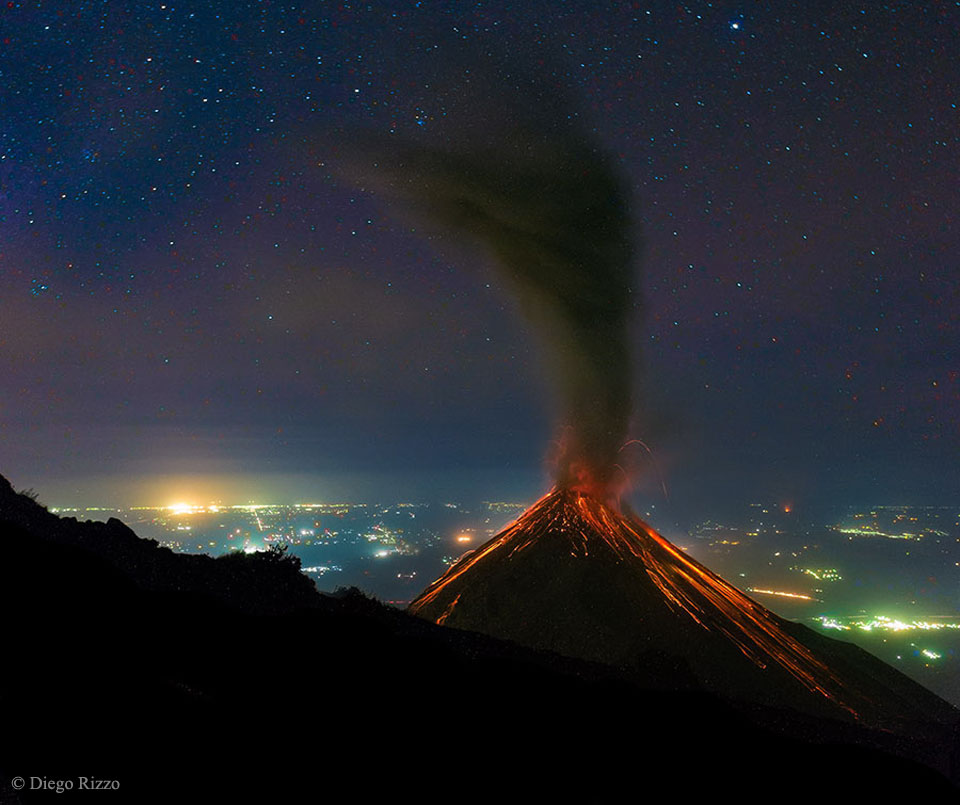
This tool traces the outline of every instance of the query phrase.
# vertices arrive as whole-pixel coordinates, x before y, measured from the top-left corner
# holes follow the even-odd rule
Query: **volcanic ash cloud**
[[[637,305],[627,191],[609,158],[584,134],[569,127],[561,132],[506,131],[495,143],[467,148],[454,145],[442,148],[375,137],[357,147],[375,155],[379,177],[388,176],[386,191],[405,210],[414,212],[449,234],[470,236],[484,243],[514,290],[527,316],[541,334],[547,363],[557,398],[558,426],[557,484],[605,498],[611,497],[617,474],[616,453],[625,440],[631,409],[631,358],[628,340],[629,321]]]

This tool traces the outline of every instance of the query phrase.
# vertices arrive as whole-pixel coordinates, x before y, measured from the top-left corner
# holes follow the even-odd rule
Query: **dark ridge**
[[[111,517],[106,523],[94,521],[79,522],[73,517],[59,517],[49,512],[30,495],[16,493],[7,479],[0,475],[0,520],[20,527],[30,534],[58,544],[74,546],[95,552],[140,588],[150,591],[208,595],[244,612],[263,614],[288,611],[310,605],[317,600],[317,592],[312,580],[300,573],[299,559],[279,551],[217,557],[177,554],[153,540],[140,538],[120,520]]]
[[[651,658],[649,688],[615,669],[424,622],[351,591],[328,597],[301,583],[289,560],[224,562],[174,554],[114,523],[97,524],[57,518],[0,481],[0,597],[4,613],[4,660],[0,665],[0,803],[54,800],[53,791],[14,791],[10,781],[16,776],[78,781],[79,775],[120,781],[119,801],[296,801],[341,796],[363,801],[412,801],[440,796],[467,802],[496,795],[499,802],[546,796],[559,801],[604,802],[632,795],[703,796],[734,787],[781,786],[815,772],[837,795],[956,794],[942,773],[895,755],[888,736],[783,711],[772,727],[687,678],[679,690],[669,686],[685,673],[662,658]]]

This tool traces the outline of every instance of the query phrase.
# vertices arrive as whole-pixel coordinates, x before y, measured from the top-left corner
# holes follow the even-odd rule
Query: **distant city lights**
[[[960,630],[960,622],[948,621],[940,621],[936,622],[917,620],[906,622],[896,618],[892,618],[881,615],[877,615],[869,619],[852,618],[844,619],[846,623],[835,617],[823,616],[813,619],[819,622],[822,628],[843,631],[850,631],[855,629],[866,632],[877,630],[896,632],[923,631],[936,631],[945,629]]]
[[[842,577],[837,569],[833,568],[804,568],[800,571],[804,574],[809,575],[819,581],[841,581]]]
[[[202,507],[195,506],[187,503],[180,502],[169,505],[167,508],[171,513],[180,515],[189,514],[202,510]]]
[[[315,565],[317,566],[303,567],[302,572],[309,574],[322,575],[328,572],[337,572],[343,569],[337,565]]]

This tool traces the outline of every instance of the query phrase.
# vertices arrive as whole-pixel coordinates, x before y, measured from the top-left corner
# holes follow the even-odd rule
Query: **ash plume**
[[[467,235],[483,243],[516,295],[526,316],[540,333],[559,416],[556,480],[560,487],[581,489],[603,499],[612,497],[617,476],[616,453],[625,440],[632,407],[629,326],[638,301],[634,283],[634,257],[627,187],[609,157],[587,132],[571,121],[577,117],[558,93],[548,93],[535,84],[527,84],[529,97],[513,92],[506,113],[501,103],[472,104],[473,119],[484,132],[465,131],[462,137],[447,136],[443,146],[371,135],[353,137],[354,162],[361,153],[370,166],[372,156],[378,176],[366,176],[404,210],[455,236]],[[491,108],[510,115],[511,124],[484,118]]]

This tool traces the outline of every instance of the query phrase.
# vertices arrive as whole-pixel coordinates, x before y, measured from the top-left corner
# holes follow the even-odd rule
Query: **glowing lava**
[[[807,689],[856,716],[853,701],[858,699],[812,651],[786,631],[781,619],[681,551],[639,519],[618,513],[589,495],[570,489],[556,489],[540,500],[508,528],[452,566],[444,576],[429,586],[409,607],[411,612],[437,623],[484,632],[564,653],[578,652],[586,658],[628,662],[624,656],[606,654],[609,645],[637,646],[654,633],[654,648],[679,644],[695,647],[713,640],[711,651],[719,644],[733,645],[758,669],[781,669]],[[550,596],[555,598],[557,625],[551,623]],[[578,578],[582,573],[590,574],[589,585]],[[603,630],[602,639],[590,644],[597,632]],[[615,623],[603,624],[605,613]]]

